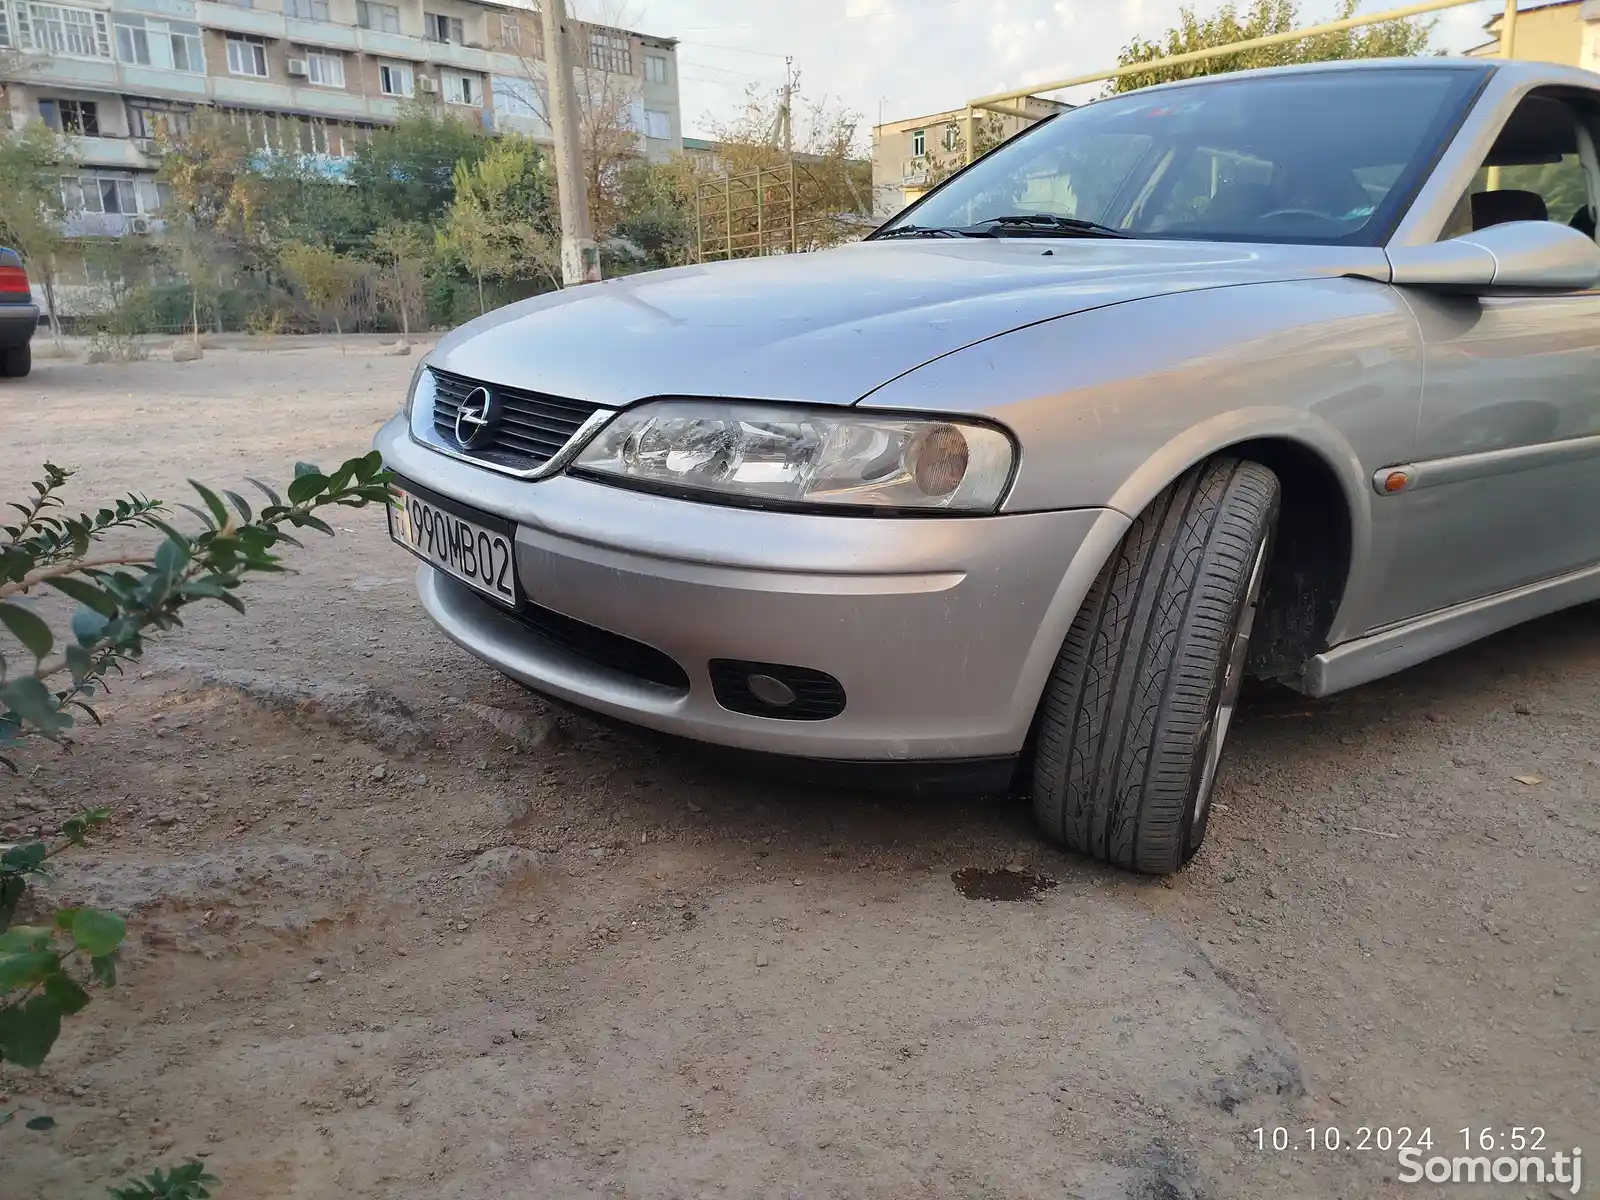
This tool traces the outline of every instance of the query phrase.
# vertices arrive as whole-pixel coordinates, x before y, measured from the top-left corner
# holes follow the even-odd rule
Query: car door
[[[1416,486],[1377,502],[1401,506],[1398,540],[1389,580],[1368,625],[1376,628],[1600,563],[1600,332],[1600,291],[1554,295],[1453,296],[1404,288],[1424,342],[1424,390],[1412,464],[1418,467]],[[1565,89],[1559,94],[1532,92],[1515,108],[1442,238],[1510,220],[1551,219],[1594,235],[1600,96],[1584,98]]]

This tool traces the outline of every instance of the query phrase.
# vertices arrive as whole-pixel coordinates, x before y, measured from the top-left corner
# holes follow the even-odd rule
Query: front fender
[[[1135,515],[1186,468],[1221,450],[1261,438],[1295,442],[1319,456],[1338,480],[1349,511],[1353,561],[1329,640],[1338,641],[1359,632],[1394,553],[1393,512],[1371,491],[1370,478],[1380,467],[1409,459],[1415,443],[1422,379],[1422,351],[1414,320],[1392,287],[1364,280],[1333,278],[1233,286],[1132,301],[1026,327],[967,348],[897,378],[862,401],[873,407],[984,414],[1014,430],[1022,450],[1018,473],[1003,508],[1008,513],[1099,506]],[[1059,645],[1082,597],[1078,595],[1057,627],[1041,633]]]

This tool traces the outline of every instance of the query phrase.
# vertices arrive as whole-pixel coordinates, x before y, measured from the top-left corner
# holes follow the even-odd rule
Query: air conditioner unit
[[[291,76],[305,77],[309,75],[307,60],[291,58],[287,62],[287,73]]]
[[[138,234],[146,234],[150,232],[150,223],[147,218],[139,217],[132,217],[129,222],[129,227],[132,232]]]
[[[432,94],[437,92],[438,88],[438,84],[434,78],[424,75],[419,75],[415,78],[418,90],[424,93]]]

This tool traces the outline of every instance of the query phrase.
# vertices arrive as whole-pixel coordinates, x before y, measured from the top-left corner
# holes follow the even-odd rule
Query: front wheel
[[[1094,584],[1065,641],[1041,700],[1031,786],[1036,816],[1045,836],[1071,849],[1122,867],[1154,874],[1173,873],[1195,854],[1205,835],[1216,772],[1236,704],[1279,507],[1277,475],[1257,463],[1219,455],[1191,469],[1162,492],[1135,521]]]

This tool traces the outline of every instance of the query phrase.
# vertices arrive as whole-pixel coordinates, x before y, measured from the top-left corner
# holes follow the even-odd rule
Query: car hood
[[[625,277],[535,297],[485,315],[444,337],[429,357],[430,364],[471,377],[614,406],[662,395],[719,396],[851,404],[896,376],[952,351],[1023,326],[1094,308],[1166,293],[1325,275],[1368,274],[1384,261],[1381,250],[1247,244],[1052,238],[870,241],[819,252],[711,263]]]

